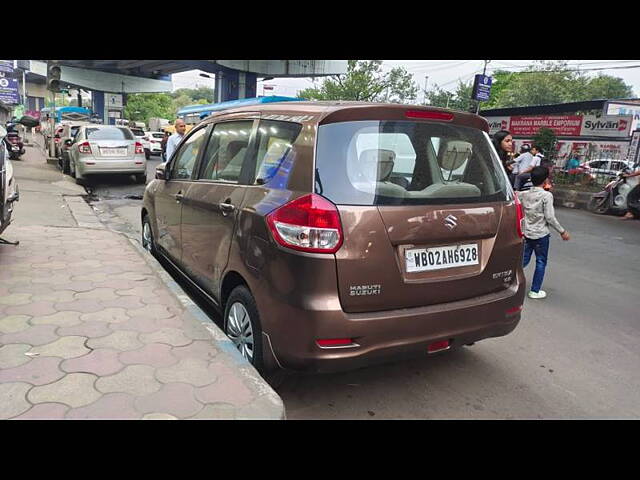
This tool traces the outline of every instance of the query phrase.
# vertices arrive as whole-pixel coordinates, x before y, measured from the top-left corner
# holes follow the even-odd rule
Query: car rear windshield
[[[164,135],[161,133],[152,133],[152,136],[155,138],[162,139]]]
[[[141,129],[131,129],[132,133],[136,136],[144,136],[145,134],[145,132]]]
[[[87,128],[86,133],[88,139],[95,140],[133,140],[134,138],[129,129],[125,128],[114,127],[112,128]]]
[[[338,205],[394,205],[476,203],[509,200],[511,195],[506,176],[485,132],[473,128],[435,122],[387,121],[354,121],[319,126],[317,146],[315,190]]]

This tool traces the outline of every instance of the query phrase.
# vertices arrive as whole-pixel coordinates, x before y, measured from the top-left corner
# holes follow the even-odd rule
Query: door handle
[[[183,192],[179,192],[173,196],[175,197],[177,204],[178,202],[179,204],[184,197],[185,196],[181,193]]]
[[[235,206],[233,204],[227,203],[219,203],[219,206],[223,216],[227,215],[235,210]]]

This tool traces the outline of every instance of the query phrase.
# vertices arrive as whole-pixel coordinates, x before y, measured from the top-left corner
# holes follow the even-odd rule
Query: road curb
[[[554,200],[554,206],[559,206],[576,209],[588,210],[587,206],[594,192],[588,192],[566,189],[560,189],[556,187],[553,192]]]

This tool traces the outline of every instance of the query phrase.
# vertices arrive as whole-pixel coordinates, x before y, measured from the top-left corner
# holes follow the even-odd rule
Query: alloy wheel
[[[236,346],[244,358],[253,363],[254,351],[254,343],[253,330],[249,314],[242,303],[236,302],[230,307],[228,317],[226,323],[226,334]]]
[[[144,223],[143,228],[143,247],[150,253],[152,253],[153,249],[152,247],[153,243],[151,230],[149,222],[148,221]]]

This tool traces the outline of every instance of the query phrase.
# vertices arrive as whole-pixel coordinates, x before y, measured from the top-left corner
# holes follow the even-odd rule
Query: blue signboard
[[[17,75],[13,68],[5,64],[0,69],[0,101],[6,104],[12,104],[16,105],[20,103],[19,87]]]
[[[493,79],[489,76],[478,74],[475,77],[473,88],[472,99],[479,101],[487,101],[490,99],[490,95],[492,80]]]

